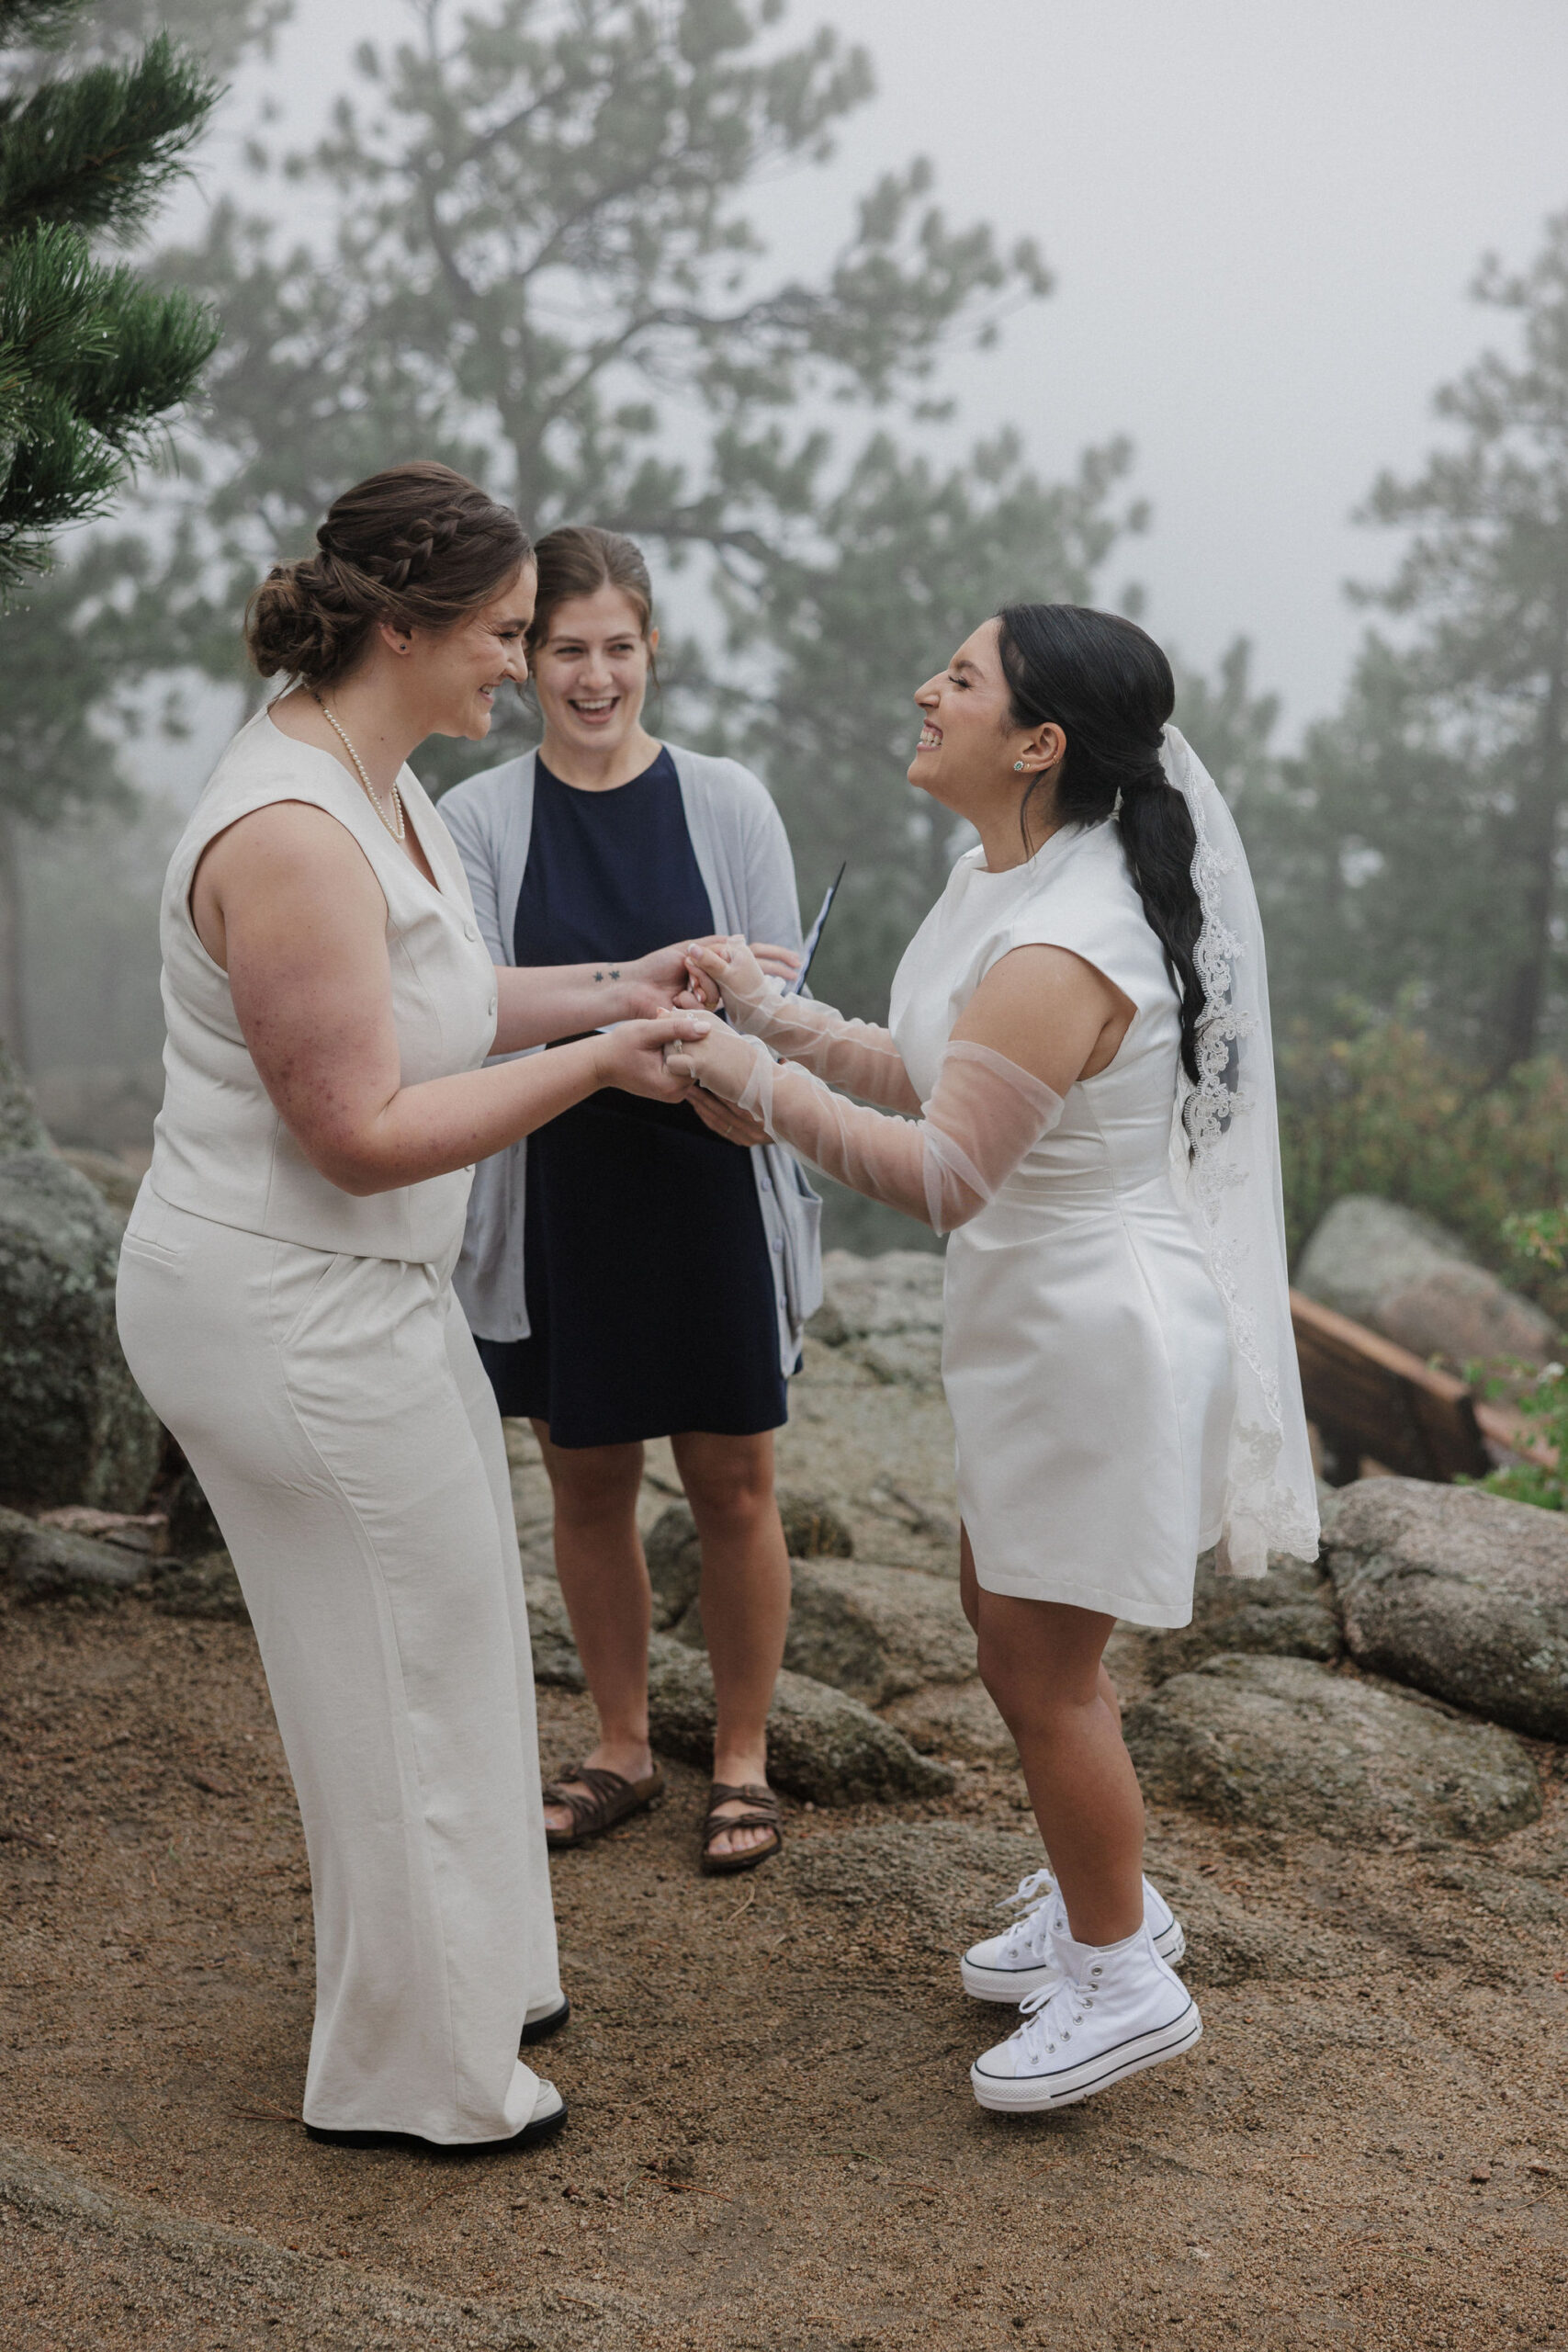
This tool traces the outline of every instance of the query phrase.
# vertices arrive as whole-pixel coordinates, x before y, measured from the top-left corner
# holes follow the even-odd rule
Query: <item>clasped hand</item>
[[[729,999],[740,1019],[750,998],[762,999],[771,981],[788,984],[800,967],[798,952],[766,943],[749,944],[741,937],[709,937],[658,951],[624,968],[621,979],[649,992],[646,1007],[638,1006],[650,1025],[637,1028],[636,1046],[626,1029],[620,1030],[621,1052],[640,1065],[630,1090],[658,1093],[667,1100],[685,1100],[709,1131],[742,1148],[754,1148],[768,1140],[764,1124],[737,1104],[752,1068],[752,1050],[742,1037],[705,1016]],[[672,1033],[669,1020],[657,1018],[671,1011],[695,1015]],[[660,1053],[660,1085],[645,1064],[656,1046]]]
[[[748,944],[742,937],[710,936],[654,951],[622,968],[618,978],[636,993],[632,1017],[649,1017],[672,1010],[715,1011],[722,1001],[718,976],[724,977],[724,995],[742,1001],[752,988],[761,997],[770,979],[788,985],[801,967],[798,951],[765,943]]]
[[[664,1065],[673,1077],[687,1079],[728,1106],[738,1105],[755,1070],[759,1055],[766,1057],[766,1048],[719,1021],[702,1014],[693,1014],[685,1035],[664,1046]]]

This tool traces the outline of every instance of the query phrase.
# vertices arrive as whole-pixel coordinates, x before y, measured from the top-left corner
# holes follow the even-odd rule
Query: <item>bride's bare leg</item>
[[[1132,1761],[1122,1737],[1116,1695],[1100,1661],[1115,1619],[1100,1612],[985,1592],[976,1586],[964,1541],[964,1602],[977,1631],[979,1671],[1019,1747],[1034,1814],[1066,1905],[1072,1935],[1079,1943],[1112,1944],[1136,1932],[1145,1917],[1142,1882],[1144,1805]]]
[[[966,1529],[961,1528],[961,1600],[967,1621],[977,1637],[979,1631],[979,1589],[976,1576],[972,1551]],[[1120,1695],[1113,1679],[1102,1663],[1100,1668],[1098,1687],[1100,1695],[1120,1726],[1122,1713]]]

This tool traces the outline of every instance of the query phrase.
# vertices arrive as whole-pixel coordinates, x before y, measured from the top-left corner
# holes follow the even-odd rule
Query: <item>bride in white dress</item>
[[[964,1983],[979,1998],[1022,2004],[1024,2022],[971,2070],[983,2106],[1028,2110],[1068,2104],[1190,2047],[1201,2031],[1198,2009],[1173,1969],[1182,1930],[1142,1871],[1144,1807],[1101,1653],[1117,1619],[1158,1628],[1190,1622],[1197,1554],[1215,1544],[1222,1570],[1261,1574],[1269,1548],[1316,1556],[1316,1504],[1289,1314],[1261,927],[1240,841],[1214,786],[1169,721],[1175,690],[1167,657],[1131,622],[1070,605],[1021,605],[985,623],[916,696],[924,721],[908,778],[979,832],[904,956],[885,1031],[780,992],[739,942],[690,954],[695,987],[734,1023],[668,1050],[671,1068],[746,1110],[825,1172],[947,1233],[943,1379],[956,1430],[964,1598],[984,1679],[1017,1742],[1050,1866],[1019,1889],[1015,1926],[964,1957]]]

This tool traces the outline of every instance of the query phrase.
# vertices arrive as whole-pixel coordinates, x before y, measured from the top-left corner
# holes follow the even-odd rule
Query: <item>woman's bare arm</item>
[[[496,967],[498,1011],[495,1053],[510,1053],[617,1023],[653,1018],[675,1009],[675,998],[686,989],[684,946],[671,945],[626,964],[599,963],[575,966]]]
[[[227,970],[240,1028],[269,1094],[304,1155],[327,1179],[350,1194],[369,1195],[460,1169],[503,1148],[607,1083],[662,1100],[681,1100],[688,1086],[661,1069],[661,1046],[693,1031],[682,1013],[630,1024],[525,1060],[403,1086],[391,1004],[384,897],[364,855],[344,826],[307,803],[274,803],[236,822],[203,855],[192,894],[192,910],[204,946]]]
[[[1114,1057],[1135,1012],[1130,1001],[1095,967],[1069,950],[1043,944],[1013,948],[988,971],[955,1023],[953,1038],[982,1045],[1020,1067],[1064,1098],[1077,1079],[1095,1076]]]
[[[687,957],[694,945],[717,945],[715,938],[672,944],[625,964],[604,962],[576,966],[497,967],[498,1015],[495,1053],[510,1053],[619,1022],[653,1018],[678,1008],[677,1000],[688,992]],[[752,949],[762,969],[787,980],[799,967],[800,957],[794,950],[764,944]]]

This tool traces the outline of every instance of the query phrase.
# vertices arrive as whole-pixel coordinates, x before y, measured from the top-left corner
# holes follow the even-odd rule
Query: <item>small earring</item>
[[[1023,772],[1024,766],[1024,763],[1021,760],[1015,762],[1014,766],[1015,772]]]

